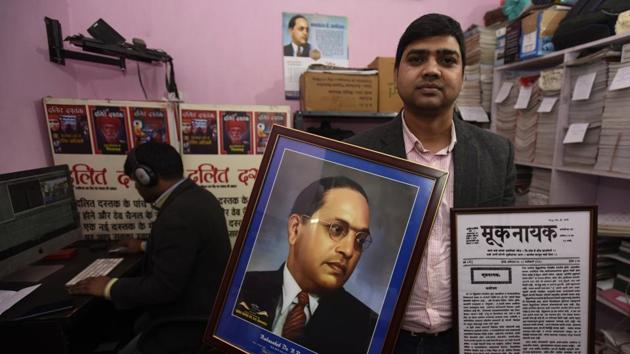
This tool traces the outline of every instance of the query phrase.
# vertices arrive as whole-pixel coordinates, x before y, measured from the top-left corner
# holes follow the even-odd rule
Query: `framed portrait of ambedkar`
[[[403,312],[448,176],[446,172],[351,145],[280,126],[273,126],[259,171],[221,288],[203,340],[225,352],[244,353],[375,353],[390,352],[395,342]]]

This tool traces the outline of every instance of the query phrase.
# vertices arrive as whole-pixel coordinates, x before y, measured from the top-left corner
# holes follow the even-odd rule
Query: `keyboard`
[[[108,274],[112,270],[124,259],[122,258],[99,258],[94,261],[64,285],[69,286],[73,285],[82,280],[89,277],[103,276]]]

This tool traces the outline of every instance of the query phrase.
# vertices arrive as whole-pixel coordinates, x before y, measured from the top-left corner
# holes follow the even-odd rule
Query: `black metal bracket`
[[[65,59],[69,59],[85,61],[116,66],[125,72],[126,68],[126,59],[128,59],[150,63],[155,62],[169,62],[172,58],[165,52],[158,50],[144,48],[140,50],[131,45],[126,43],[113,45],[101,42],[97,40],[80,35],[70,36],[66,40],[86,51],[104,55],[98,55],[87,53],[68,50],[64,49],[60,21],[45,17],[50,61],[61,65],[65,65]]]

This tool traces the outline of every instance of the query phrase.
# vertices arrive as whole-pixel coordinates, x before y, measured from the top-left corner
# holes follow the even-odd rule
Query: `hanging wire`
[[[140,85],[142,89],[145,99],[146,100],[148,100],[148,97],[145,88],[143,84],[142,78],[140,72],[140,67],[139,62],[136,61],[137,67],[137,73]]]

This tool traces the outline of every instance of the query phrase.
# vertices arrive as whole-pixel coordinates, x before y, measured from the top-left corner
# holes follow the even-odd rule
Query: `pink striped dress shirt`
[[[452,325],[450,246],[450,209],[453,205],[453,176],[452,151],[457,141],[454,124],[451,129],[451,141],[449,145],[436,153],[432,153],[424,148],[422,144],[411,132],[405,123],[403,111],[403,133],[406,155],[408,160],[450,172],[449,177],[444,195],[426,245],[420,267],[417,273],[414,285],[403,317],[402,328],[414,332],[436,333],[449,329]]]

